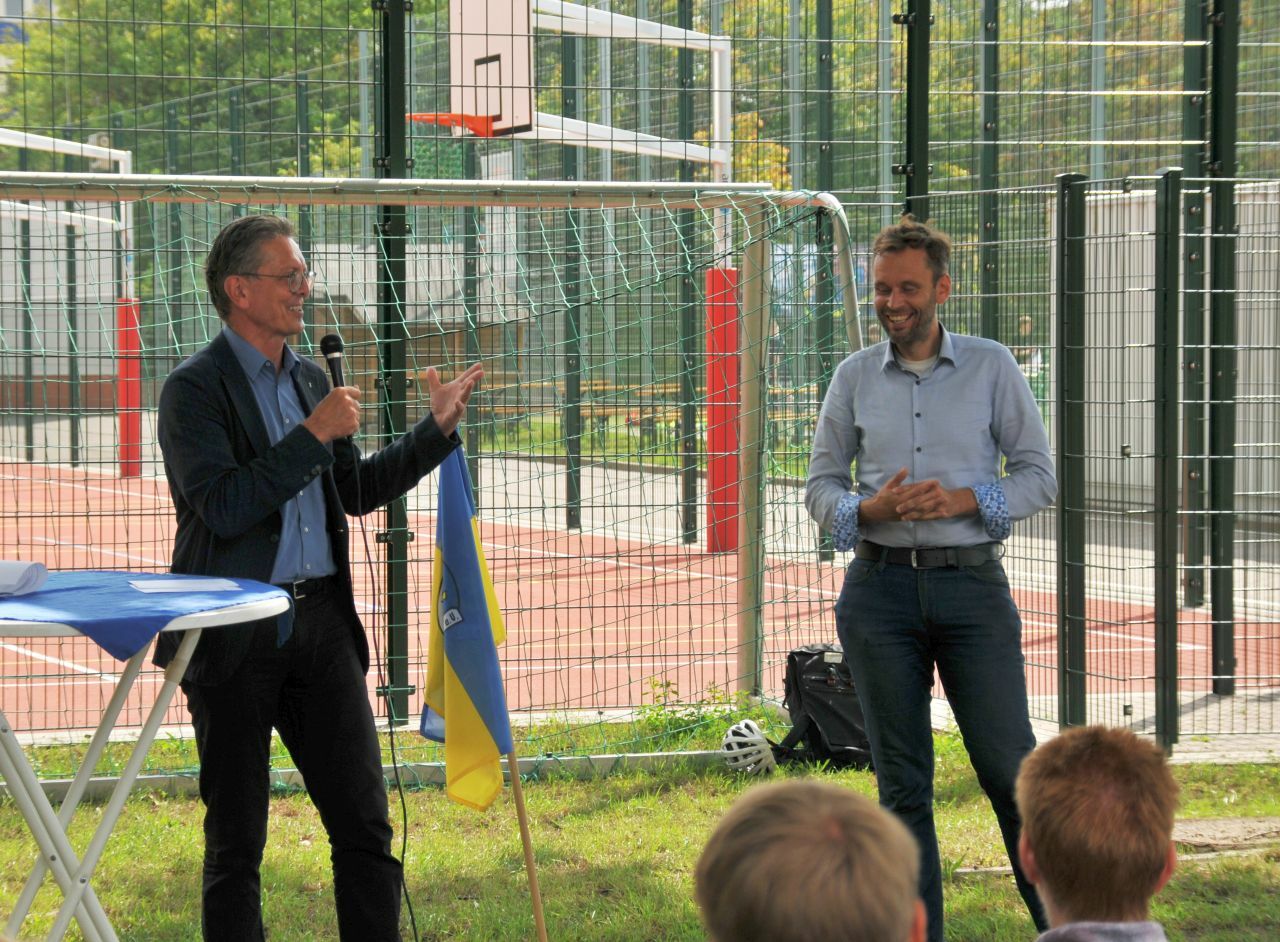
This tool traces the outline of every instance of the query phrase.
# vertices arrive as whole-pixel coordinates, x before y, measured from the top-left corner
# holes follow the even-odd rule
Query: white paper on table
[[[174,577],[160,577],[142,580],[131,580],[130,585],[136,590],[149,593],[188,593],[230,591],[240,589],[236,582],[228,579],[211,577],[176,576]]]
[[[28,594],[40,588],[47,581],[48,571],[44,564],[37,562],[0,560],[0,596]]]

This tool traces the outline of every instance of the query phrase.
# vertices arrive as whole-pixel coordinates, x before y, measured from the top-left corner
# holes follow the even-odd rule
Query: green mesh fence
[[[1204,447],[1186,449],[1183,504],[1192,549],[1210,539],[1214,519],[1251,515],[1236,532],[1252,566],[1216,591],[1239,604],[1208,616],[1214,638],[1235,627],[1236,614],[1269,591],[1275,445],[1265,432],[1275,388],[1266,369],[1278,306],[1261,273],[1272,260],[1266,188],[1279,169],[1280,81],[1277,0],[1206,5],[1140,0],[1109,4],[1056,0],[931,5],[929,72],[912,71],[907,7],[818,0],[592,0],[592,9],[730,39],[732,179],[835,192],[845,201],[859,280],[873,234],[901,210],[909,161],[928,165],[929,213],[958,238],[956,293],[946,313],[952,327],[999,338],[1018,353],[1053,433],[1058,419],[1052,179],[1063,172],[1084,172],[1104,191],[1124,192],[1166,165],[1186,166],[1188,179],[1239,173],[1256,191],[1239,199],[1240,238],[1210,235],[1209,183],[1187,184],[1183,303],[1204,338],[1187,337],[1187,364],[1232,352],[1240,368],[1230,394],[1240,426],[1230,513],[1209,507]],[[37,171],[163,173],[366,178],[397,174],[426,180],[711,181],[709,165],[617,147],[629,130],[674,143],[712,144],[716,101],[710,55],[640,41],[627,24],[598,37],[538,25],[532,39],[536,109],[605,126],[592,148],[557,139],[478,139],[384,115],[400,94],[406,113],[449,108],[449,3],[415,1],[399,34],[386,34],[387,6],[332,0],[299,8],[235,2],[202,7],[157,0],[9,4],[0,20],[0,169]],[[508,450],[574,466],[626,451],[629,464],[675,476],[674,530],[697,529],[691,403],[698,402],[705,268],[726,251],[697,211],[488,209],[478,216],[456,207],[413,211],[404,370],[414,382],[426,365],[485,359],[491,375],[467,446],[482,462]],[[121,221],[127,228],[46,219],[48,252],[24,257],[17,210],[5,222],[5,429],[18,460],[35,462],[44,441],[71,466],[113,462],[88,417],[112,406],[116,297],[140,298],[145,405],[173,364],[199,346],[211,328],[199,268],[215,227],[237,210],[143,200],[135,205],[60,201],[53,208]],[[822,282],[827,235],[810,219],[793,223],[768,254],[774,296],[761,356],[763,466],[789,501],[795,495],[825,374],[845,335],[827,313],[841,298]],[[384,354],[375,263],[377,211],[320,204],[293,209],[305,252],[331,277],[319,285],[310,310],[315,323],[342,326],[361,376],[376,385]],[[1061,720],[1055,519],[1046,514],[1018,528],[1028,542],[1013,546],[1039,717]],[[764,643],[765,660],[813,632],[830,638],[829,593],[806,594],[807,579],[782,568],[769,576],[782,592],[775,641]],[[839,569],[795,504],[778,503],[770,484],[764,515],[797,551]],[[1210,583],[1232,564],[1201,546],[1185,565],[1185,599],[1214,608]],[[100,527],[90,541],[129,565],[164,567],[165,543],[149,523],[140,554]],[[1155,393],[1100,391],[1114,429],[1092,446],[1111,448],[1134,406]],[[1203,438],[1214,396],[1186,375],[1179,408]],[[1135,383],[1130,353],[1108,352],[1088,361],[1099,383]],[[1117,296],[1102,275],[1089,291],[1125,313],[1153,288],[1128,281]],[[1215,288],[1209,270],[1215,242],[1227,249],[1217,268],[1248,267],[1250,288]],[[1230,295],[1240,321],[1230,340],[1211,340],[1212,302]],[[1098,238],[1119,259],[1147,236],[1149,221]],[[74,515],[110,522],[128,516],[101,498],[82,498]],[[34,144],[24,133],[116,150],[118,159]],[[523,514],[547,493],[569,506],[568,485],[558,478],[518,498]],[[698,684],[683,679],[640,700],[689,703]],[[1270,621],[1246,620],[1236,636],[1269,651]],[[928,115],[928,148],[908,155],[906,127]],[[1253,733],[1275,722],[1251,717],[1204,728]],[[1274,687],[1266,655],[1237,671]],[[649,259],[672,278],[629,280]],[[1096,464],[1121,477],[1136,475],[1134,459]],[[1086,507],[1103,534],[1112,510]],[[56,339],[39,339],[36,325],[57,322]],[[160,520],[167,500],[161,486],[150,499]],[[648,505],[644,490],[615,504]],[[1098,334],[1104,351],[1124,342]]]

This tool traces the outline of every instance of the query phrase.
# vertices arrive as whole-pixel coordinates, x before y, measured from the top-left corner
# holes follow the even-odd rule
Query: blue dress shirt
[[[337,572],[327,531],[324,498],[321,482],[318,476],[281,507],[282,525],[279,544],[271,576],[271,583],[279,584],[331,575]],[[278,373],[273,363],[227,325],[222,329],[249,381],[273,446],[306,419],[295,385],[299,359],[286,344],[283,355],[283,367]]]
[[[861,538],[897,547],[967,546],[1007,538],[1013,523],[1047,506],[1056,496],[1056,481],[1043,420],[1026,381],[1009,349],[993,341],[944,331],[936,365],[922,378],[901,368],[886,341],[853,354],[838,365],[821,410],[815,433],[805,495],[806,508],[821,527],[831,531],[837,550],[851,550]],[[971,488],[980,511],[976,516],[914,522],[898,521],[859,525],[858,504],[875,494],[903,467],[908,468],[907,484],[935,478],[947,489]]]

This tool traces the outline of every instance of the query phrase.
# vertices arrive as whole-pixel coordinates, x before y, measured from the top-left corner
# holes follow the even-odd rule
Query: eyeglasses
[[[296,271],[279,275],[248,272],[234,273],[242,277],[268,278],[286,281],[288,287],[291,292],[298,293],[303,290],[304,285],[308,287],[314,282],[316,275],[315,271]]]

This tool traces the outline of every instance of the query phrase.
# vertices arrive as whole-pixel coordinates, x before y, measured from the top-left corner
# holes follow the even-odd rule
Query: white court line
[[[107,673],[72,662],[42,654],[25,647],[5,642],[0,642],[0,648],[40,661],[55,665],[81,674],[96,675],[103,682],[118,683],[119,675]]]
[[[132,489],[132,485],[124,484],[114,487],[106,487],[86,484],[81,481],[39,478],[8,474],[0,474],[0,480],[22,482],[38,485],[61,487],[72,487],[87,492],[139,498],[156,502],[170,503],[170,496],[163,492],[143,492]],[[159,481],[159,477],[151,476],[140,480]],[[105,478],[107,472],[99,472]],[[52,467],[46,464],[39,467]],[[87,469],[86,473],[93,473]]]
[[[1114,632],[1106,629],[1086,628],[1087,637],[1098,637],[1135,642],[1152,647],[1156,644],[1154,639],[1143,635],[1121,632]],[[1056,633],[1057,623],[1043,619],[1023,618],[1024,626],[1031,626],[1042,631],[1036,638],[1047,638]],[[1208,650],[1208,645],[1192,642],[1178,641],[1178,648],[1184,650]]]
[[[96,552],[107,556],[159,566],[164,566],[168,565],[167,561],[138,555],[107,550],[91,544],[78,543],[38,536],[34,540],[50,545],[82,550],[89,552]]]

